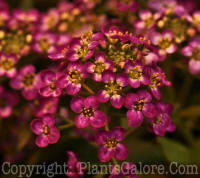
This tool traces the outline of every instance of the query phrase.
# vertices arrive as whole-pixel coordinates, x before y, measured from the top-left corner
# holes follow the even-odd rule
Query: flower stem
[[[90,87],[83,83],[82,84],[83,88],[87,90],[90,94],[94,95],[95,93]]]
[[[74,126],[74,123],[72,123],[68,124],[59,126],[59,130],[63,130],[71,127]]]
[[[127,137],[131,134],[133,133],[131,132],[134,132],[136,128],[134,128],[134,127],[130,129],[126,132],[125,137]]]
[[[113,164],[117,166],[118,164],[117,160],[114,158],[112,158]]]

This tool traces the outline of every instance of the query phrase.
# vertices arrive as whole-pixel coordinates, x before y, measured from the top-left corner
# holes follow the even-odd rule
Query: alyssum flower
[[[99,110],[98,109],[99,103],[97,102],[97,98],[94,96],[90,96],[86,98],[79,97],[73,98],[70,103],[71,109],[78,114],[75,119],[75,121],[76,127],[80,128],[84,128],[90,125],[93,127],[97,128],[105,126],[107,117],[106,117],[105,113]]]
[[[45,115],[41,118],[38,118],[33,120],[30,125],[33,132],[37,135],[38,135],[35,141],[36,145],[39,147],[45,147],[49,145],[47,144],[53,144],[57,142],[58,142],[59,138],[60,138],[60,134],[59,130],[55,127],[55,120],[53,116],[49,115]]]
[[[156,115],[157,114],[155,105],[150,101],[152,101],[152,97],[150,93],[148,91],[144,90],[140,90],[137,94],[133,93],[128,93],[126,97],[124,105],[128,109],[127,116],[128,120],[128,124],[129,126],[138,127],[142,124],[143,120],[143,113],[146,117],[150,118],[154,118]]]
[[[99,131],[96,136],[96,141],[100,146],[98,153],[98,156],[101,162],[107,162],[113,158],[117,159],[118,160],[124,160],[127,158],[128,154],[128,150],[126,146],[124,144],[120,143],[125,137],[125,132],[123,128],[119,127],[115,127],[110,131]]]

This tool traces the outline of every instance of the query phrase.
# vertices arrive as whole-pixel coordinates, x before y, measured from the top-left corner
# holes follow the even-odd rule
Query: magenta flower
[[[128,124],[129,126],[138,127],[142,124],[143,120],[143,115],[149,118],[153,118],[156,116],[157,112],[156,113],[156,108],[152,102],[152,97],[150,93],[145,90],[139,90],[137,94],[133,93],[131,93],[127,94],[125,101],[125,106],[128,110],[127,115],[128,120]]]
[[[171,82],[166,79],[166,76],[162,69],[157,66],[156,65],[156,69],[151,69],[150,76],[150,84],[149,86],[153,95],[156,99],[160,100],[161,96],[161,94],[159,88],[163,86],[171,86]]]
[[[27,100],[31,100],[35,98],[37,95],[40,81],[38,76],[39,75],[35,74],[35,67],[31,65],[27,65],[20,69],[20,70],[19,74],[14,78],[10,81],[10,84],[12,88],[17,89],[22,89],[22,94]]]
[[[158,50],[159,55],[163,55],[170,54],[174,53],[176,51],[177,47],[173,42],[173,33],[171,31],[167,30],[165,31],[161,34],[157,32],[152,33],[151,38],[153,44],[158,46],[159,48],[159,52]]]
[[[194,27],[196,27],[197,30],[200,31],[200,11],[195,11],[197,12],[194,12],[192,16],[190,16],[187,18],[189,22],[191,22]]]
[[[68,156],[69,158],[67,164],[68,167],[67,176],[71,178],[76,178],[83,177],[84,175],[84,169],[83,169],[81,164],[78,160],[75,154],[73,154],[75,153],[71,151],[67,151]]]
[[[154,14],[152,14],[152,12],[148,10],[141,10],[139,13],[140,20],[136,20],[134,23],[135,28],[139,29],[137,30],[149,29],[153,27],[158,19],[161,17],[161,13],[159,12],[158,12]]]
[[[96,141],[100,146],[98,153],[98,156],[101,162],[107,162],[112,158],[114,158],[118,160],[124,160],[127,158],[128,154],[128,150],[126,146],[124,144],[120,143],[125,137],[125,132],[123,128],[119,127],[115,127],[110,131],[99,131],[96,136]]]
[[[0,54],[0,76],[6,75],[7,77],[12,78],[17,74],[17,70],[16,70],[15,66],[17,62],[17,57],[14,55],[8,55],[1,53]]]
[[[88,67],[86,67],[87,72],[92,74],[92,77],[94,81],[101,82],[102,80],[102,75],[105,70],[112,70],[114,65],[112,61],[108,60],[106,60],[105,55],[104,53],[100,52],[96,54],[95,60],[92,64],[92,62],[89,62],[85,65]]]
[[[0,88],[0,118],[7,118],[11,116],[13,110],[12,108],[18,103],[19,99],[19,98],[17,94],[13,92],[5,90],[1,85]]]
[[[62,90],[57,84],[58,78],[60,77],[60,73],[58,71],[57,73],[52,70],[48,70],[48,69],[46,70],[42,70],[44,71],[40,72],[41,84],[41,86],[39,90],[39,94],[45,97],[57,97],[61,95],[62,94]]]
[[[92,127],[99,128],[105,126],[107,117],[106,117],[105,113],[99,110],[98,109],[99,104],[95,96],[90,96],[86,98],[78,97],[72,99],[70,105],[72,110],[78,114],[75,119],[75,121],[76,127],[80,128],[84,128],[91,124]]]
[[[108,101],[110,98],[111,104],[112,106],[116,108],[121,108],[124,102],[124,97],[121,95],[123,95],[122,90],[127,84],[127,76],[126,78],[123,74],[115,76],[115,74],[109,71],[106,71],[103,75],[103,80],[105,84],[105,89],[101,90],[97,93],[97,97],[98,101],[103,103]]]
[[[190,44],[182,49],[182,54],[190,59],[189,64],[189,68],[191,73],[194,74],[199,74],[200,72],[200,38],[196,38],[194,39],[190,42],[188,43]]]
[[[122,164],[120,168],[120,171],[115,164],[114,167],[113,165],[111,172],[111,176],[110,174],[109,178],[120,178],[124,177],[129,178],[139,178],[136,174],[136,165],[131,162],[126,162]]]
[[[129,84],[132,88],[136,88],[140,87],[141,83],[144,85],[148,85],[150,82],[149,78],[144,72],[144,66],[140,63],[136,63],[134,64],[130,61],[128,61],[125,65],[125,72],[127,73],[128,77],[128,82]]]
[[[34,110],[34,115],[37,117],[42,117],[43,115],[50,114],[54,114],[57,110],[58,103],[59,101],[58,97],[50,97],[46,98],[41,98],[37,99],[34,103],[35,103]]]
[[[42,31],[46,31],[51,30],[54,28],[55,28],[59,21],[59,11],[58,13],[57,9],[50,9],[47,13],[42,15],[41,24],[40,28]]]
[[[99,44],[98,39],[99,41],[102,37],[102,34],[100,33],[93,34],[93,32],[87,32],[89,33],[85,33],[79,38],[74,38],[69,45],[65,48],[61,50],[62,51],[56,54],[49,55],[49,58],[54,59],[60,59],[65,58],[71,62],[76,62],[74,61],[82,60],[84,61],[92,57],[94,53],[94,48],[96,48]]]
[[[46,115],[41,118],[33,120],[30,125],[33,132],[38,136],[35,141],[36,145],[39,147],[45,147],[51,144],[57,143],[60,137],[60,133],[58,129],[54,126],[55,122],[55,120],[53,116],[49,115]]]
[[[67,73],[59,78],[58,81],[58,86],[61,88],[65,88],[68,95],[74,95],[78,93],[80,91],[81,87],[81,83],[83,80],[83,79],[87,77],[87,73],[85,72],[85,68],[81,63],[75,62],[77,63],[69,63],[67,67]]]
[[[170,117],[172,110],[173,110],[172,105],[163,103],[164,102],[158,102],[156,105],[158,113],[158,115],[154,118],[149,120],[152,126],[152,131],[153,131],[155,135],[160,136],[164,136],[166,132],[171,132],[175,131],[176,127],[174,123],[172,121]]]
[[[0,26],[4,26],[6,23],[6,21],[7,23],[10,17],[8,10],[7,10],[3,8],[4,9],[0,9]],[[1,7],[1,3],[0,1],[0,5]]]
[[[32,47],[36,52],[41,53],[46,53],[48,54],[57,52],[56,51],[56,46],[57,38],[55,34],[49,33],[36,33],[36,35],[34,37],[34,42],[32,46]]]

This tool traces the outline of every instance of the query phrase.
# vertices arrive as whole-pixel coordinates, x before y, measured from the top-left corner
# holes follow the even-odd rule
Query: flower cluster
[[[65,1],[58,3],[57,7],[51,8],[44,12],[34,9],[30,9],[26,11],[19,9],[10,10],[8,5],[4,1],[0,0],[0,114],[0,118],[16,117],[30,124],[32,132],[37,135],[35,143],[38,147],[46,147],[50,144],[56,144],[62,136],[62,129],[73,127],[77,134],[82,136],[93,145],[98,148],[98,157],[101,162],[107,162],[111,161],[114,163],[110,177],[137,177],[135,173],[125,174],[117,171],[117,163],[128,158],[128,148],[123,141],[130,129],[143,127],[153,135],[158,136],[165,136],[167,132],[172,132],[177,129],[173,121],[173,107],[166,98],[166,88],[173,86],[172,82],[168,80],[169,70],[172,74],[181,65],[184,69],[187,64],[192,75],[200,75],[200,39],[199,35],[200,29],[200,12],[185,6],[183,2],[179,3],[175,0],[149,0],[144,9],[140,6],[139,1],[116,0],[102,1],[85,0]],[[68,163],[69,167],[68,177],[84,177],[84,172],[74,152],[68,150],[69,159]],[[128,170],[136,165],[130,162],[122,168]],[[170,64],[174,63],[174,68],[171,72]],[[120,124],[123,120],[126,124],[125,128]],[[177,58],[178,53],[181,59]]]

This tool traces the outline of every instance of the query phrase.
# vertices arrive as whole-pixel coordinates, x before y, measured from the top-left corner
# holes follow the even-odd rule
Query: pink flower
[[[14,78],[10,81],[10,84],[12,88],[17,89],[22,89],[22,94],[27,100],[31,100],[35,98],[37,96],[39,85],[40,87],[40,82],[39,78],[37,74],[35,74],[35,67],[31,65],[27,65],[20,69],[20,70],[19,74]]]
[[[126,146],[124,144],[120,143],[124,138],[125,136],[125,132],[123,128],[119,127],[115,127],[110,131],[99,131],[96,136],[96,141],[100,146],[98,153],[98,156],[101,162],[107,162],[112,158],[114,158],[118,160],[124,160],[127,158],[128,154],[128,150]]]
[[[72,110],[78,114],[75,119],[75,121],[76,127],[80,128],[84,128],[90,125],[93,127],[97,128],[105,126],[106,122],[106,117],[105,113],[99,110],[98,109],[99,104],[95,96],[90,96],[86,98],[78,97],[72,99],[70,105]]]
[[[35,141],[35,142],[38,147],[45,147],[51,144],[57,143],[60,137],[60,133],[58,129],[54,126],[55,122],[55,120],[53,116],[49,115],[46,115],[41,118],[37,119],[34,119],[31,123],[31,128],[34,133],[38,136]]]

